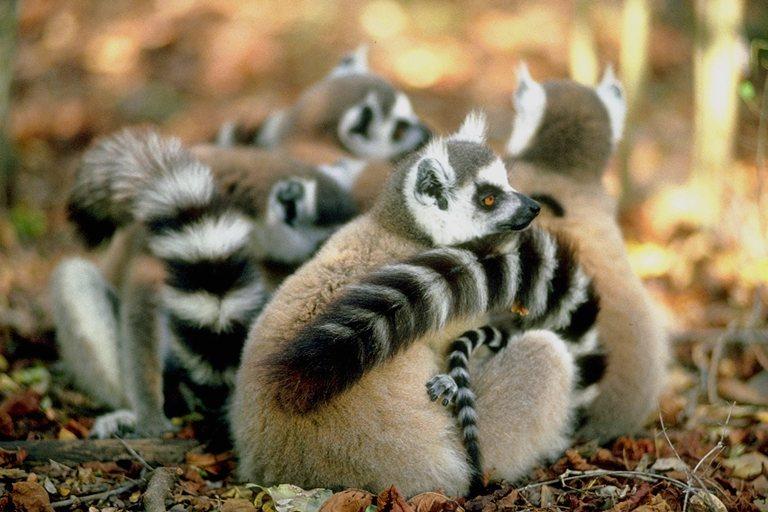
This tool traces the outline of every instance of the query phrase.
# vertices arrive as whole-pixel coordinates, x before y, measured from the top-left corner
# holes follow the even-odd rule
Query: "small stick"
[[[153,470],[147,489],[144,494],[143,499],[144,508],[146,512],[165,512],[165,498],[169,493],[175,481],[175,476],[171,470],[167,468],[161,467]]]
[[[650,482],[667,481],[680,488],[686,490],[690,488],[688,484],[679,480],[664,475],[628,470],[615,471],[613,470],[600,470],[580,471],[568,470],[556,479],[550,480],[527,485],[516,490],[521,492],[538,488],[547,485],[562,483],[573,480],[586,479],[606,476],[610,476],[639,479]]]
[[[118,439],[128,452],[132,456],[146,469],[149,471],[154,471],[155,468],[148,463],[137,451],[126,443],[122,438],[117,435],[113,436]]]
[[[59,508],[68,507],[77,503],[85,503],[104,499],[130,491],[139,485],[142,481],[138,480],[110,490],[85,496],[74,496],[65,500],[50,503],[53,509]]]

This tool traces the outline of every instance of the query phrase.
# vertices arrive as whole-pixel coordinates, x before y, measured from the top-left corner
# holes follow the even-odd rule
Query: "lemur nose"
[[[541,207],[539,204],[534,202],[533,204],[529,205],[529,209],[533,215],[538,215],[541,209]]]

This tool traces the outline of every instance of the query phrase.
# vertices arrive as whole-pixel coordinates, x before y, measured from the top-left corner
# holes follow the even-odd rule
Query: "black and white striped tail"
[[[427,391],[432,401],[443,399],[443,405],[448,405],[453,402],[454,413],[460,430],[472,472],[470,495],[480,494],[484,487],[482,457],[478,437],[476,398],[472,388],[469,370],[469,360],[474,350],[484,344],[495,353],[506,347],[512,338],[514,333],[506,329],[487,325],[478,329],[467,331],[451,344],[448,357],[448,374],[438,374],[427,382]],[[572,341],[566,340],[569,350],[574,353],[578,376],[573,393],[574,405],[578,413],[596,397],[596,385],[603,377],[606,367],[606,355],[599,346],[594,346],[591,341],[584,338]],[[579,346],[582,342],[589,345]]]
[[[487,325],[483,327],[465,332],[450,345],[448,361],[448,374],[440,374],[431,379],[427,384],[428,393],[432,401],[443,399],[443,406],[453,402],[454,414],[457,420],[472,472],[470,491],[471,495],[479,494],[484,487],[481,452],[479,447],[476,405],[476,396],[472,390],[469,369],[469,360],[474,350],[484,344],[495,353],[507,346],[510,335],[508,331]]]
[[[283,345],[264,363],[267,380],[280,406],[296,412],[308,412],[337,395],[359,380],[366,371],[387,360],[425,334],[442,330],[450,322],[515,307],[527,311],[526,324],[555,329],[567,326],[571,313],[586,300],[590,281],[576,263],[572,249],[540,229],[530,229],[503,237],[485,239],[459,247],[440,248],[427,251],[404,261],[384,266],[351,285],[313,321],[302,329],[292,341]]]
[[[179,140],[174,138],[164,138],[149,130],[130,128],[97,140],[84,154],[77,171],[74,184],[69,194],[67,208],[69,217],[88,246],[94,246],[110,238],[117,229],[134,221],[132,208],[137,193],[162,174],[171,162],[190,162],[191,156],[185,156]]]
[[[161,146],[157,158],[165,163],[164,172],[136,197],[134,215],[144,223],[148,231],[148,246],[151,253],[163,261],[168,273],[163,293],[163,303],[172,337],[169,364],[186,372],[186,386],[192,389],[204,408],[218,408],[223,393],[231,386],[249,325],[263,306],[267,297],[254,260],[248,250],[252,225],[250,218],[223,203],[215,187],[211,170],[193,158],[180,146]],[[170,397],[174,390],[166,389]]]

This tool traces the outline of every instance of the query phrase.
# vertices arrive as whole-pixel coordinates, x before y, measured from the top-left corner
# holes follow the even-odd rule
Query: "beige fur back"
[[[583,432],[584,436],[597,437],[604,440],[637,431],[657,405],[658,398],[664,384],[668,355],[667,341],[661,320],[654,312],[650,299],[641,282],[631,269],[620,229],[616,221],[616,204],[597,180],[576,181],[562,174],[545,172],[530,165],[518,163],[510,166],[510,181],[513,187],[527,194],[546,193],[557,199],[565,209],[565,217],[558,218],[544,211],[537,221],[548,230],[564,234],[576,243],[580,262],[594,281],[601,300],[601,309],[598,319],[599,338],[608,351],[608,366],[606,375],[600,386],[600,394],[587,410],[590,419]]]

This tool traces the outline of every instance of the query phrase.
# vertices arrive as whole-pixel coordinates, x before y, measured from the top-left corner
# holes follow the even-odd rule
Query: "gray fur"
[[[486,166],[491,164],[496,157],[491,149],[487,146],[472,142],[457,140],[448,140],[446,144],[449,161],[451,166],[456,172],[457,184],[462,185],[476,176],[478,170]]]

